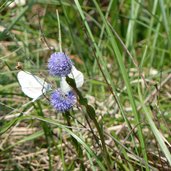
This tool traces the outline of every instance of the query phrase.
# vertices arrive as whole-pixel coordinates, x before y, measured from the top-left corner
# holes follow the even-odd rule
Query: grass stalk
[[[52,137],[51,130],[48,124],[44,122],[40,123],[42,124],[42,126],[44,133],[46,141],[48,148],[48,153],[49,161],[48,159],[49,163],[49,171],[53,170],[52,169],[52,162],[51,151],[51,147],[50,140]],[[37,108],[35,104],[33,104],[39,116],[44,117],[44,113],[43,113],[41,105],[39,101],[37,101],[37,106],[38,106]]]
[[[113,47],[113,51],[115,55],[115,57],[116,57],[120,67],[120,70],[122,74],[123,78],[127,88],[128,96],[130,101],[131,107],[132,107],[135,118],[136,124],[138,124],[138,134],[140,142],[141,150],[144,158],[147,163],[148,163],[147,155],[145,149],[145,145],[143,136],[142,131],[141,125],[139,124],[140,122],[140,117],[137,111],[137,110],[134,99],[130,83],[127,72],[122,59],[122,56],[119,49],[115,39],[114,40],[114,35],[113,35],[111,30],[104,17],[99,6],[95,0],[93,0],[94,4],[95,4],[96,8],[100,15],[103,22],[104,22],[107,34],[108,34],[109,40],[111,43],[112,49]],[[145,166],[147,166],[146,169],[149,170],[148,165]]]
[[[153,133],[156,138],[157,142],[159,143],[160,147],[167,159],[171,167],[171,155],[168,148],[167,147],[165,143],[162,135],[157,128],[152,118],[152,113],[150,108],[148,107],[146,107],[145,102],[147,100],[144,100],[142,94],[140,90],[140,87],[138,87],[138,91],[141,104],[142,104],[142,108],[144,112],[146,118]]]

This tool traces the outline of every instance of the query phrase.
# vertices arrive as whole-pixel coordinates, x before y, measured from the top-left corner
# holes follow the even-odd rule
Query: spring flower
[[[67,111],[73,107],[76,103],[76,98],[75,94],[71,91],[67,92],[68,93],[63,93],[61,89],[58,89],[54,91],[51,95],[50,101],[52,106],[58,111],[63,112]]]
[[[71,71],[72,67],[72,63],[70,59],[66,54],[62,52],[57,52],[59,53],[53,53],[50,57],[48,61],[48,65],[49,73],[54,76],[56,76],[63,77],[68,75]]]

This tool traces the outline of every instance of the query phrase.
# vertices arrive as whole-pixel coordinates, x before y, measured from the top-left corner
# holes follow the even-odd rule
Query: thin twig
[[[53,51],[55,48],[48,43],[44,35],[43,30],[41,26],[40,20],[40,16],[38,12],[38,15],[39,27],[42,39],[40,39],[44,41],[44,42],[47,46],[50,51]]]
[[[158,87],[157,85],[157,89],[156,87],[147,97],[144,102],[145,105],[152,97],[153,97],[157,95],[157,93],[164,85],[165,84],[171,79],[171,72],[161,83]],[[138,106],[137,110],[139,111],[142,107],[144,105],[139,105],[141,106]]]
[[[146,85],[147,88],[149,88],[148,84],[147,84],[144,76],[141,72],[139,68],[139,64],[138,63],[135,59],[131,54],[121,39],[117,33],[113,28],[109,22],[108,23],[108,24],[110,27],[112,31],[121,44],[126,53],[128,54],[136,68],[137,68],[139,74],[143,80],[145,85]]]

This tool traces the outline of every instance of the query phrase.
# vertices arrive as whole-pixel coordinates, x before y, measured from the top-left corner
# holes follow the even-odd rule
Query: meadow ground
[[[171,170],[171,97],[171,0],[156,0],[152,1],[138,0],[71,0],[21,0],[15,4],[8,0],[0,0],[0,127],[0,170],[36,170],[68,170],[89,170],[98,171],[123,170],[127,171],[140,170]],[[76,88],[72,79],[68,81],[77,98],[77,102],[70,111],[60,112],[53,108],[49,100],[53,91],[60,87],[60,77],[50,75],[48,69],[48,60],[53,52],[63,52],[71,58],[73,65],[84,74],[84,83],[82,87]],[[38,99],[34,101],[23,93],[17,78],[17,74],[21,69],[29,72],[41,78],[46,82],[50,84],[52,89]],[[31,84],[29,93],[35,95],[38,91],[32,92],[35,84]],[[22,79],[24,84],[27,76]]]

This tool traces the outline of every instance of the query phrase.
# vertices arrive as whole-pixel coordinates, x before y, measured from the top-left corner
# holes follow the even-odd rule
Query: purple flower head
[[[67,111],[73,107],[76,103],[77,100],[75,94],[71,91],[65,94],[63,93],[61,89],[58,89],[54,91],[51,95],[50,101],[53,107],[58,111],[63,112]]]
[[[66,76],[71,72],[72,64],[72,63],[69,57],[62,52],[57,52],[59,53],[53,53],[50,57],[48,61],[48,65],[49,73],[54,76],[57,76],[62,77]]]

